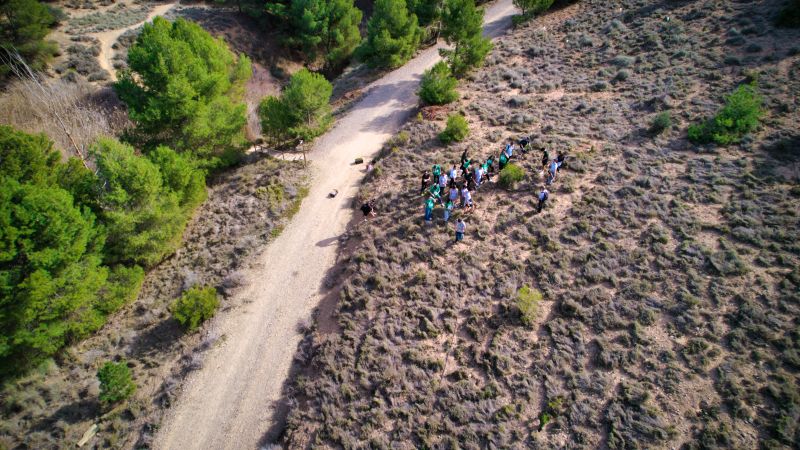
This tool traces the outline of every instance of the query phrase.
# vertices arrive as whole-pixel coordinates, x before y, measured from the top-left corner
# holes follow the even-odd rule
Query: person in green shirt
[[[428,197],[425,202],[425,221],[429,223],[432,219],[432,215],[435,204],[435,203],[432,197]]]
[[[432,199],[442,204],[443,204],[443,202],[441,196],[441,189],[439,185],[437,184],[433,184],[429,189],[429,194]]]
[[[436,182],[437,182],[441,174],[442,170],[440,165],[438,164],[434,164],[432,168],[433,179],[435,183]]]
[[[505,153],[501,153],[500,157],[499,158],[499,169],[502,171],[505,166],[507,165],[508,161],[508,159]]]

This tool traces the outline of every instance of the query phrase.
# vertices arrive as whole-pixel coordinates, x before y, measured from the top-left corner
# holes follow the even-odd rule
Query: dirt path
[[[238,306],[220,314],[212,324],[213,330],[223,336],[222,344],[208,352],[203,369],[190,375],[177,402],[168,413],[155,439],[154,448],[162,449],[250,449],[259,447],[261,440],[273,424],[273,404],[278,399],[301,336],[296,329],[299,322],[308,318],[324,292],[323,281],[326,271],[335,264],[337,237],[343,233],[353,213],[351,203],[363,174],[363,167],[350,164],[357,157],[368,159],[377,153],[384,141],[397,131],[417,104],[416,92],[421,74],[439,59],[438,47],[426,50],[406,65],[372,84],[367,95],[342,118],[332,130],[319,139],[308,155],[313,162],[311,191],[297,214],[281,235],[268,246],[247,278],[248,282],[231,302]],[[516,12],[510,0],[501,0],[487,8],[485,32],[495,38],[510,26],[510,16]],[[326,198],[332,189],[339,189],[339,195],[333,199]]]
[[[100,51],[97,57],[100,66],[110,74],[110,80],[115,81],[117,80],[115,71],[112,60],[113,56],[113,51],[112,46],[122,34],[129,30],[135,29],[152,20],[157,16],[164,15],[178,3],[176,2],[156,5],[144,21],[138,23],[125,28],[95,33],[90,34],[100,40]]]

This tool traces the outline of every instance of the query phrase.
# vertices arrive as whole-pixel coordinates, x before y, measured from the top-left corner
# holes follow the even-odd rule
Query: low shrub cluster
[[[189,331],[193,331],[197,329],[201,323],[213,317],[219,304],[216,289],[213,287],[193,287],[182,294],[182,296],[173,303],[170,309],[174,319],[178,321],[183,327]]]
[[[439,134],[439,138],[442,143],[447,144],[463,141],[469,133],[469,126],[465,117],[457,113],[448,116],[445,129]]]
[[[131,396],[136,391],[136,386],[133,381],[131,372],[125,361],[119,362],[107,362],[97,371],[97,377],[100,382],[100,393],[99,398],[102,403],[107,406],[112,405]]]
[[[430,69],[424,72],[421,80],[419,94],[420,99],[427,104],[432,105],[441,105],[453,102],[458,99],[458,94],[455,88],[457,84],[457,80],[453,77],[449,68],[444,61],[440,61]]]
[[[524,168],[512,163],[510,163],[500,172],[498,180],[499,185],[506,189],[510,189],[514,187],[516,183],[517,183],[523,180],[525,176]]]
[[[760,119],[764,113],[762,107],[763,101],[758,92],[755,84],[741,86],[725,98],[725,105],[715,116],[700,124],[690,126],[688,130],[688,138],[695,143],[707,144],[712,142],[723,146],[739,142],[745,134],[752,132],[758,127]]]

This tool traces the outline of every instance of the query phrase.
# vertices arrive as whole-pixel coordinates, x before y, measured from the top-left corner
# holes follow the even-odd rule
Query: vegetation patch
[[[741,86],[725,98],[725,106],[713,117],[701,124],[689,126],[688,136],[691,141],[702,144],[713,143],[723,146],[739,142],[745,134],[752,132],[758,127],[760,120],[764,113],[762,108],[763,100],[758,92],[755,84]]]

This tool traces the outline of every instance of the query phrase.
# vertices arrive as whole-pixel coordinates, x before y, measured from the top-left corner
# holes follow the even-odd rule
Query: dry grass
[[[378,218],[353,233],[358,239],[340,281],[339,302],[330,316],[316,318],[319,323],[336,322],[339,327],[311,328],[298,353],[296,375],[284,390],[291,408],[281,443],[290,448],[715,448],[792,448],[800,443],[800,366],[798,240],[800,201],[799,156],[790,150],[798,142],[796,97],[800,81],[788,68],[800,69],[800,58],[790,50],[800,31],[776,31],[767,20],[782,2],[654,2],[627,0],[620,3],[587,1],[545,16],[498,40],[486,66],[461,86],[464,99],[452,109],[465,111],[472,131],[467,141],[447,150],[435,139],[443,121],[412,120],[386,148],[361,193],[377,200]],[[444,227],[437,207],[434,226],[424,225],[418,175],[435,163],[450,166],[466,147],[477,160],[499,154],[503,139],[533,133],[533,146],[569,152],[567,168],[558,176],[545,211],[536,215],[534,194],[541,182],[539,151],[517,158],[527,177],[510,193],[487,184],[474,195],[479,209],[468,216],[465,242],[452,246],[452,227]],[[684,136],[687,125],[717,109],[725,92],[757,71],[770,114],[760,130],[741,145],[723,149],[690,145]],[[518,290],[526,285],[544,294],[535,319],[527,326],[516,303]],[[649,132],[652,116],[669,110],[673,125],[656,136]],[[710,220],[696,211],[719,211]]]
[[[31,72],[20,72],[17,80],[9,85],[0,97],[0,123],[12,125],[21,130],[32,133],[44,133],[50,137],[65,157],[76,156],[86,159],[88,147],[97,137],[118,135],[130,125],[127,116],[110,88],[98,88],[90,84],[63,80],[46,80]]]

